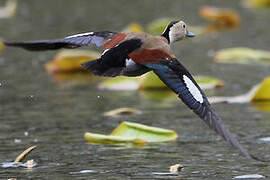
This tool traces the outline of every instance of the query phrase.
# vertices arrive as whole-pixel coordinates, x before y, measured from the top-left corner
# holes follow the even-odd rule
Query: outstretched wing
[[[101,76],[108,76],[113,77],[121,75],[127,75],[130,70],[131,66],[132,66],[136,65],[128,62],[133,60],[129,59],[128,55],[132,52],[140,48],[143,42],[139,39],[129,39],[108,50],[104,52],[100,58],[96,60],[92,60],[84,63],[82,65],[86,70],[94,74]]]
[[[153,70],[158,77],[181,98],[183,102],[199,116],[210,128],[214,130],[233,146],[239,149],[244,156],[251,158],[250,154],[241,145],[235,137],[234,137],[223,123],[221,119],[212,107],[208,101],[206,96],[204,93],[195,81],[191,75],[181,63],[176,59],[169,60],[163,60],[158,64],[143,64]]]
[[[33,51],[54,50],[62,48],[77,48],[83,46],[87,46],[91,44],[98,46],[96,47],[100,47],[104,44],[103,43],[111,39],[114,35],[118,34],[115,32],[105,31],[102,31],[98,32],[91,32],[74,35],[66,37],[61,39],[49,40],[26,41],[20,42],[3,42],[8,46],[12,46],[24,48],[24,49]]]

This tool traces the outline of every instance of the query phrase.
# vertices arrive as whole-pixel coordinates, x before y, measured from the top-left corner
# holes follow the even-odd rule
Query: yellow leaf
[[[157,142],[170,141],[175,140],[178,136],[174,131],[161,128],[154,127],[148,126],[141,124],[129,122],[122,122],[117,128],[113,130],[113,131],[110,135],[116,136],[133,137],[139,139],[141,139],[147,142]]]
[[[127,122],[123,122],[115,129],[113,131],[110,135],[105,135],[86,132],[84,136],[86,140],[90,143],[114,144],[119,143],[126,143],[143,144],[151,142],[158,142],[171,141],[175,140],[178,136],[174,131],[161,128],[158,128],[144,125],[136,123]]]
[[[53,61],[49,62],[45,65],[47,72],[51,73],[60,72],[69,72],[80,71],[84,71],[84,70],[81,65],[83,63],[87,61],[93,60],[99,58],[101,54],[97,52],[93,51],[83,50],[63,50],[56,55]]]
[[[141,77],[139,82],[140,82],[139,88],[142,89],[166,89],[168,88],[153,72],[149,72]],[[203,89],[212,89],[214,88],[223,86],[224,84],[222,81],[216,78],[209,77],[205,76],[196,76],[194,77],[196,81],[200,86]]]
[[[21,162],[25,157],[26,156],[33,150],[38,147],[36,146],[32,146],[30,147],[24,151],[16,158],[14,162]]]
[[[239,63],[243,64],[260,63],[270,63],[270,53],[269,51],[259,50],[242,47],[238,47],[234,48],[229,48],[220,50],[216,52],[214,59],[214,61],[218,62],[227,63]]]
[[[125,27],[123,31],[125,32],[129,31],[136,32],[144,32],[144,30],[142,26],[136,23],[132,23],[130,24],[126,27]]]
[[[142,112],[136,109],[130,108],[117,108],[119,109],[115,109],[104,113],[104,116],[110,116],[115,117],[128,116],[137,114],[141,114]]]
[[[244,5],[248,7],[255,8],[270,8],[270,0],[243,0]]]
[[[86,140],[90,143],[99,144],[111,144],[128,143],[138,143],[138,144],[142,143],[142,144],[146,143],[145,141],[131,137],[125,137],[109,135],[105,135],[92,133],[87,132],[84,136]]]
[[[218,24],[215,25],[226,28],[238,27],[240,22],[240,18],[239,15],[235,12],[233,10],[229,9],[218,8],[210,6],[204,6],[200,8],[200,16],[206,19],[211,20]]]
[[[159,35],[164,31],[167,26],[173,19],[171,18],[160,18],[158,19],[157,19],[148,24],[147,29],[148,32],[154,35]]]
[[[3,50],[4,49],[4,45],[2,41],[0,39],[0,50]]]
[[[138,78],[119,76],[121,77],[110,78],[105,80],[98,85],[98,88],[104,90],[137,90],[139,86],[138,82]]]
[[[263,80],[263,81],[259,86],[259,87],[252,98],[251,101],[261,101],[270,100],[270,77],[268,77]]]

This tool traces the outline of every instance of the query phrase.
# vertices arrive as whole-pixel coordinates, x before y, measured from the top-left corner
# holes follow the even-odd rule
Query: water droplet
[[[21,143],[23,141],[20,139],[14,139],[14,143]]]

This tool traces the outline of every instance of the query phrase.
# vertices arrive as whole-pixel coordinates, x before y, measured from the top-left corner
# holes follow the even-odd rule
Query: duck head
[[[169,43],[172,43],[183,39],[187,37],[193,37],[196,35],[193,33],[188,31],[186,25],[183,21],[174,21],[170,22],[162,34],[162,36],[163,36],[167,39]]]

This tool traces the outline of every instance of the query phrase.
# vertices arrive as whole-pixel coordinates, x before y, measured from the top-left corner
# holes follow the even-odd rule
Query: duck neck
[[[166,38],[168,42],[169,45],[170,43],[169,31],[165,30],[167,31],[165,31],[160,35]]]

